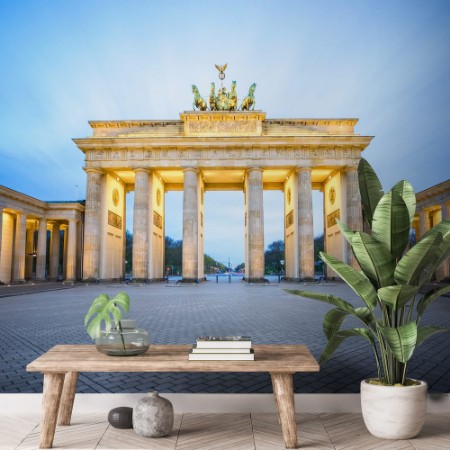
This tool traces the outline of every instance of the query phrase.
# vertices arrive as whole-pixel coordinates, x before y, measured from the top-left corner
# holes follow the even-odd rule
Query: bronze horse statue
[[[252,110],[254,110],[255,106],[255,101],[254,92],[256,88],[256,83],[253,83],[250,87],[249,89],[248,96],[244,98],[240,107],[241,110],[249,110],[253,106]]]
[[[231,90],[229,94],[228,95],[228,108],[226,108],[230,111],[233,111],[237,109],[238,101],[238,99],[236,89],[236,81],[232,81]]]
[[[215,83],[211,83],[211,88],[210,92],[209,101],[210,110],[212,111],[216,111],[217,109],[217,98],[215,94]]]
[[[193,108],[195,110],[196,106],[199,110],[204,111],[207,109],[207,105],[206,101],[202,98],[196,85],[192,85],[192,91],[194,95],[194,99]]]

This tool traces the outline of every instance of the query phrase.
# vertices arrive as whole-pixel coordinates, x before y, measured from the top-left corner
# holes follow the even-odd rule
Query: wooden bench
[[[298,448],[293,385],[293,373],[298,372],[318,372],[320,367],[305,345],[254,345],[255,361],[188,361],[188,355],[191,345],[151,345],[148,351],[141,355],[125,357],[112,357],[99,353],[93,345],[57,345],[25,367],[30,372],[42,372],[44,377],[41,427],[39,448],[52,448],[56,425],[69,425],[71,418],[79,372],[267,372],[271,374],[274,396],[286,448]]]

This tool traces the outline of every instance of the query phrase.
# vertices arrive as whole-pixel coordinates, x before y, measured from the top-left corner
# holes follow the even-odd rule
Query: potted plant
[[[122,321],[123,312],[128,313],[130,305],[130,300],[128,294],[121,292],[111,299],[107,294],[101,294],[94,299],[88,312],[85,317],[84,322],[87,332],[95,341],[97,350],[105,354],[112,356],[126,356],[135,355],[146,352],[149,348],[148,337],[148,331],[137,329],[133,326],[129,327],[128,323],[134,321]],[[102,330],[102,324],[105,326]],[[128,322],[126,326],[124,322]]]
[[[321,251],[321,259],[339,275],[362,300],[362,307],[355,307],[347,301],[332,295],[296,290],[286,290],[293,294],[328,303],[336,307],[325,314],[323,328],[328,341],[319,361],[325,363],[341,343],[349,337],[356,336],[363,338],[371,345],[377,366],[378,378],[361,381],[361,401],[363,417],[368,430],[377,437],[393,439],[405,439],[415,437],[420,431],[425,420],[427,386],[425,382],[407,378],[408,363],[416,350],[426,339],[449,328],[420,325],[425,310],[433,301],[450,290],[450,286],[437,287],[421,295],[421,290],[431,279],[434,272],[450,253],[450,220],[443,221],[423,235],[417,244],[409,248],[409,233],[415,213],[416,198],[412,187],[408,181],[400,181],[388,193],[384,194],[379,179],[368,162],[361,158],[358,168],[359,186],[364,215],[372,232],[352,231],[338,221],[341,232],[349,242],[361,272]],[[348,316],[354,316],[361,324],[358,328],[341,328]]]

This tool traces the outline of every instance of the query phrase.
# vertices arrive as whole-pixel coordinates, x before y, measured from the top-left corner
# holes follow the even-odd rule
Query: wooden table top
[[[188,355],[191,345],[151,345],[146,353],[134,356],[107,356],[97,351],[95,345],[57,345],[41,356],[27,365],[26,370],[30,372],[116,372],[291,372],[319,372],[319,365],[305,345],[254,345],[255,361],[188,361]]]

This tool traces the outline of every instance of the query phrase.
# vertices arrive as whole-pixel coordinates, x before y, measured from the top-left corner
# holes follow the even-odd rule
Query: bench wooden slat
[[[115,357],[104,355],[98,352],[94,345],[57,345],[43,355],[27,365],[27,372],[64,372],[68,371],[89,372],[291,372],[314,372],[319,371],[319,366],[305,345],[254,345],[255,361],[188,361],[188,355],[191,345],[151,345],[147,353],[135,356]]]

